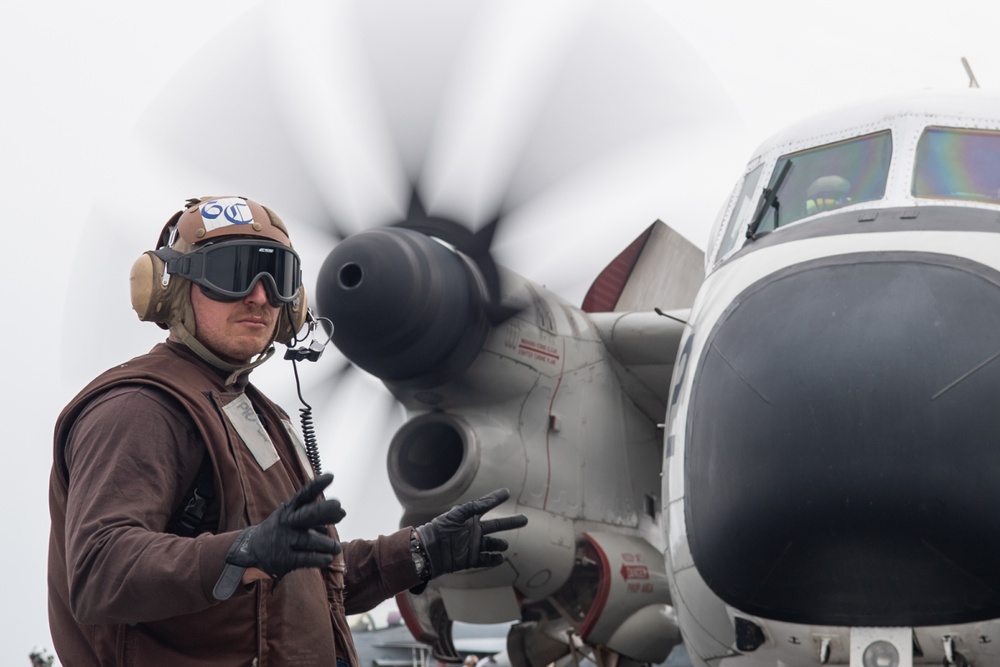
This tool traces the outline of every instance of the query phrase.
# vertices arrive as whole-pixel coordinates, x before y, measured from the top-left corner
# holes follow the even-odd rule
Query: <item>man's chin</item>
[[[270,343],[262,343],[257,341],[243,345],[235,345],[227,346],[226,350],[211,349],[222,360],[237,366],[247,365],[270,347]]]

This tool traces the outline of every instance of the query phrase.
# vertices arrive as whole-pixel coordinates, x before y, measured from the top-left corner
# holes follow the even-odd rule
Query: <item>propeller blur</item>
[[[204,48],[166,86],[139,123],[104,191],[97,193],[88,227],[103,232],[82,237],[77,268],[123,266],[93,274],[92,290],[126,299],[128,265],[152,244],[166,217],[190,196],[225,192],[249,195],[280,212],[303,259],[304,285],[315,285],[324,260],[339,241],[356,233],[406,219],[415,191],[431,218],[457,221],[474,233],[500,218],[489,254],[577,304],[612,249],[635,237],[665,208],[675,212],[685,237],[700,238],[709,222],[698,195],[708,186],[714,201],[725,195],[724,184],[710,185],[696,175],[715,166],[740,126],[734,107],[698,56],[662,18],[638,0],[611,3],[537,2],[472,3],[460,0],[413,3],[384,0],[329,2],[265,0],[228,27],[198,26],[208,35]],[[386,445],[403,420],[402,407],[368,374],[331,348],[318,363],[301,369],[304,395],[313,407],[322,458],[338,474],[333,490],[349,508],[344,534],[393,530],[400,510],[384,471]],[[66,302],[67,318],[79,324],[63,341],[66,374],[84,379],[163,338],[160,329],[137,324],[128,307],[94,310],[78,298]],[[288,408],[298,402],[287,365],[272,361],[254,372],[255,381]],[[108,332],[127,332],[131,349],[107,345]],[[487,311],[487,322],[505,317]]]

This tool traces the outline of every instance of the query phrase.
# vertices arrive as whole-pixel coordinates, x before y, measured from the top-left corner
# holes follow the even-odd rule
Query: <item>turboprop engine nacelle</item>
[[[380,378],[408,411],[409,419],[394,436],[388,451],[389,478],[405,512],[400,525],[419,525],[459,503],[507,486],[512,498],[493,513],[523,513],[530,519],[527,527],[502,535],[510,544],[504,564],[493,569],[456,573],[435,579],[421,595],[400,595],[400,607],[415,638],[433,645],[439,659],[458,659],[450,640],[451,620],[480,623],[517,621],[507,641],[514,664],[543,665],[584,646],[641,661],[661,662],[680,640],[665,573],[659,498],[662,437],[656,425],[665,411],[665,388],[649,388],[638,369],[651,363],[649,339],[637,331],[679,340],[681,324],[650,314],[602,313],[592,316],[526,279],[495,266],[501,289],[491,288],[483,263],[411,229],[385,228],[352,236],[337,246],[324,265],[317,290],[320,313],[334,322],[334,342],[352,361]],[[673,364],[669,351],[655,362]]]
[[[489,328],[485,315],[486,288],[478,279],[478,274],[463,257],[426,235],[409,229],[393,227],[370,230],[350,237],[337,245],[321,266],[317,291],[317,306],[320,313],[334,324],[332,341],[356,365],[388,383],[406,382],[409,386],[433,386],[464,370],[479,352]]]

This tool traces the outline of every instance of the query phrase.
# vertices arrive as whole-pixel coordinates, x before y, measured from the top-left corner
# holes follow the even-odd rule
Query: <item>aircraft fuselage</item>
[[[728,667],[835,664],[900,666],[997,659],[1000,636],[1000,545],[997,516],[1000,418],[992,403],[1000,389],[1000,261],[1000,106],[996,97],[923,95],[833,114],[792,128],[760,147],[717,224],[708,253],[708,275],[692,309],[674,373],[667,423],[663,493],[669,579],[684,641],[695,664]]]

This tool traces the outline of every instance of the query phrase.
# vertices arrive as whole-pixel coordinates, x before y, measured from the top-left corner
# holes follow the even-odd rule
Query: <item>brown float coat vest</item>
[[[224,386],[224,376],[182,346],[168,343],[99,376],[73,399],[57,420],[53,469],[50,482],[49,606],[51,631],[61,660],[68,665],[131,665],[175,667],[186,665],[333,665],[336,657],[357,666],[357,658],[345,616],[345,559],[353,565],[347,579],[352,589],[351,613],[364,610],[418,582],[409,554],[409,529],[372,541],[344,542],[344,551],[327,570],[297,570],[284,577],[276,588],[270,581],[257,583],[218,604],[211,596],[211,589],[222,568],[224,555],[239,531],[266,518],[277,506],[292,497],[310,473],[285,413],[245,380],[236,387]],[[70,480],[64,453],[75,422],[95,398],[123,385],[152,388],[173,398],[193,421],[213,465],[219,529],[190,538],[157,533],[153,538],[165,547],[155,566],[166,572],[179,567],[203,570],[204,601],[192,613],[122,622],[79,623],[73,612],[79,586],[71,586],[72,577],[86,578],[90,569],[66,561],[66,514]],[[221,409],[245,393],[279,454],[279,461],[264,471]],[[148,447],[170,447],[170,442],[149,442]],[[129,563],[121,563],[121,572],[129,572]],[[114,587],[122,582],[108,581],[100,584]],[[152,534],[166,527],[148,526]],[[107,512],[113,516],[117,508],[108,505]]]

